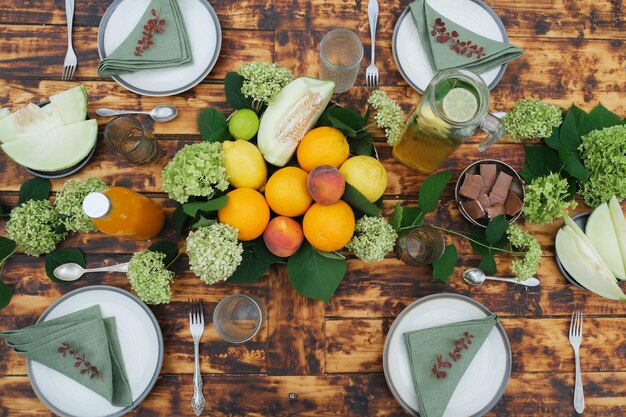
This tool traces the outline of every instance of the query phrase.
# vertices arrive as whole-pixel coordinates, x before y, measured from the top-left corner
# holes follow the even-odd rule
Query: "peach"
[[[338,169],[329,165],[321,165],[314,168],[309,174],[307,180],[307,189],[312,198],[318,203],[325,205],[333,204],[339,201],[345,190],[345,179]]]
[[[296,221],[289,217],[283,216],[279,216],[272,219],[267,226],[263,234],[264,241],[269,251],[275,255],[281,257],[289,257],[298,251],[304,239],[304,235],[301,225]]]

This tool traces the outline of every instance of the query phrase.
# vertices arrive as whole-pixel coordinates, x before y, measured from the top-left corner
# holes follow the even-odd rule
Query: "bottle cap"
[[[89,217],[93,219],[97,219],[101,218],[105,216],[110,212],[111,206],[111,202],[109,198],[104,194],[99,192],[94,192],[87,195],[84,200],[82,207],[85,214]]]

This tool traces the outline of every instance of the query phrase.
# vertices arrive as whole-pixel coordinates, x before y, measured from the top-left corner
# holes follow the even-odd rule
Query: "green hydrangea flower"
[[[142,252],[138,252],[134,254],[129,263],[127,275],[132,288],[137,294],[141,300],[148,304],[160,304],[169,303],[171,298],[171,290],[170,285],[173,281],[175,274],[167,269],[163,262],[166,256],[164,253],[147,250]]]
[[[621,201],[626,198],[626,125],[618,125],[599,130],[595,130],[582,137],[582,142],[579,148],[583,162],[589,173],[589,178],[581,183],[581,193],[587,205],[594,208],[607,201],[614,195]]]
[[[534,276],[538,269],[541,259],[542,251],[537,239],[532,235],[524,231],[516,224],[511,224],[507,230],[507,237],[512,246],[519,250],[526,250],[524,257],[513,261],[511,266],[511,270],[518,280],[522,281]]]
[[[393,249],[398,235],[385,218],[378,216],[374,217],[364,216],[356,222],[355,230],[355,234],[351,241],[346,245],[346,248],[353,251],[356,256],[365,262],[369,262],[378,261],[384,259],[385,255]]]
[[[189,256],[190,269],[203,281],[209,285],[225,280],[233,274],[242,261],[243,247],[241,243],[237,241],[237,229],[227,224],[215,223],[214,224],[191,231],[187,238],[187,252]]]
[[[97,230],[88,216],[82,211],[82,202],[87,195],[93,192],[100,192],[104,190],[108,187],[106,183],[99,178],[95,177],[91,177],[86,179],[70,179],[64,184],[57,194],[55,204],[57,211],[62,216],[62,221],[68,231],[81,232],[91,232]]]
[[[390,98],[381,90],[375,90],[369,98],[368,102],[377,112],[375,119],[378,126],[385,131],[387,142],[390,146],[394,146],[401,138],[405,128],[404,114],[401,108],[396,101]]]
[[[190,196],[194,196],[211,198],[217,190],[225,191],[229,184],[225,166],[224,157],[221,143],[203,142],[184,146],[166,166],[163,171],[163,190],[168,193],[169,197],[181,203],[187,202]]]
[[[60,215],[54,207],[46,200],[31,200],[15,208],[11,211],[9,220],[6,225],[6,230],[8,237],[16,242],[17,246],[23,250],[28,255],[33,256],[37,256],[51,252],[56,248],[57,244],[63,240],[68,234],[63,229]]]
[[[521,139],[542,138],[550,137],[554,127],[558,127],[562,121],[562,110],[554,105],[537,100],[524,99],[517,102],[511,111],[506,114],[502,119],[506,130],[511,139],[515,141],[520,141]]]
[[[293,76],[290,70],[277,64],[258,62],[252,62],[241,67],[238,73],[245,78],[241,91],[246,96],[265,103],[271,103],[285,86],[292,81]]]
[[[574,201],[569,199],[568,182],[557,173],[553,173],[547,176],[534,179],[530,184],[526,186],[524,213],[525,218],[533,223],[542,224],[552,223],[555,219],[560,218],[570,209],[574,209],[578,204]]]

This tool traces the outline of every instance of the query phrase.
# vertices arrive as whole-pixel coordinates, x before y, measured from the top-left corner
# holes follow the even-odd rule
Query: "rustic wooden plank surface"
[[[381,368],[382,346],[393,319],[416,298],[447,291],[470,296],[501,316],[513,351],[513,372],[505,394],[488,416],[572,416],[573,356],[566,338],[569,315],[573,309],[584,309],[586,314],[582,369],[586,392],[586,416],[621,416],[626,414],[626,305],[605,300],[574,288],[560,275],[553,257],[553,239],[560,222],[548,226],[526,225],[540,240],[544,255],[539,273],[541,287],[528,290],[499,284],[469,287],[461,281],[460,271],[479,262],[466,243],[453,238],[459,249],[458,269],[448,285],[431,281],[429,267],[408,267],[391,256],[377,264],[365,264],[351,257],[347,275],[329,304],[302,299],[290,286],[284,267],[273,267],[268,275],[254,284],[205,286],[190,272],[184,255],[175,265],[177,276],[170,305],[152,307],[163,332],[166,347],[162,372],[154,390],[131,416],[172,416],[193,415],[188,403],[192,392],[193,353],[186,322],[186,299],[193,297],[203,298],[208,324],[200,350],[207,402],[206,416],[407,416],[388,391]],[[208,105],[230,113],[222,92],[225,74],[252,60],[279,62],[299,75],[318,75],[318,44],[325,32],[336,27],[349,27],[362,38],[367,57],[370,48],[366,0],[265,0],[211,0],[221,22],[224,43],[216,67],[202,83],[188,92],[169,98],[142,97],[129,92],[108,79],[97,78],[97,26],[109,2],[85,0],[76,4],[74,44],[79,60],[76,83],[58,80],[64,56],[65,13],[63,0],[0,0],[0,105],[13,109],[82,82],[90,93],[88,112],[93,118],[98,107],[150,108],[165,101],[179,108],[179,117],[170,123],[150,124],[167,154],[159,164],[138,169],[120,160],[101,143],[90,165],[75,177],[100,176],[110,184],[127,186],[153,197],[167,209],[166,229],[156,238],[183,242],[172,230],[171,217],[175,204],[162,193],[160,170],[179,148],[198,139],[197,113]],[[626,116],[626,21],[621,0],[487,0],[506,25],[511,42],[524,47],[525,55],[511,63],[492,96],[491,110],[508,110],[520,98],[539,98],[567,108],[572,102],[588,110],[599,101],[622,117]],[[0,278],[14,289],[13,303],[0,312],[0,330],[31,325],[51,302],[77,287],[102,283],[130,289],[125,277],[113,274],[94,275],[73,285],[57,285],[45,278],[43,259],[17,255],[10,259]],[[254,339],[238,346],[221,341],[211,323],[211,313],[219,300],[231,293],[255,294],[268,307],[268,322]],[[0,342],[0,416],[48,416],[52,414],[37,400],[27,381],[25,359]],[[411,0],[381,2],[377,55],[382,87],[408,113],[420,97],[400,76],[392,55],[391,42],[395,22]],[[127,261],[133,252],[146,249],[150,242],[127,241],[96,233],[70,236],[62,246],[83,248],[90,266]],[[383,210],[387,215],[398,200],[413,205],[424,177],[397,163],[377,131],[377,149],[390,177]],[[474,141],[462,147],[444,164],[456,179],[467,164],[484,157],[500,159],[519,169],[523,164],[523,147],[506,140],[480,155]],[[20,184],[31,177],[16,164],[0,154],[0,205],[14,207]],[[453,200],[453,184],[449,185],[438,210],[426,220],[462,230],[469,230]],[[355,88],[335,99],[340,103],[362,108],[368,94],[363,78],[364,64]],[[503,272],[509,267],[507,260],[497,259]],[[55,179],[52,190],[57,190],[64,181]],[[109,120],[97,118],[101,127]],[[4,222],[0,220],[0,234],[4,233]]]

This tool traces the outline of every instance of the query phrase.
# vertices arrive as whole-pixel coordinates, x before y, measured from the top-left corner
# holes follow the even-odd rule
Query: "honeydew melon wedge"
[[[616,235],[618,244],[624,264],[624,268],[626,269],[626,220],[623,213],[619,202],[616,196],[614,196],[609,200],[608,206],[611,216],[613,223],[614,230]]]
[[[85,87],[81,85],[52,96],[50,98],[51,103],[41,107],[31,103],[4,118],[0,118],[0,142],[5,143],[20,139],[35,133],[41,133],[50,129],[83,121],[86,119],[87,99],[87,95]],[[40,135],[43,137],[47,135]]]
[[[9,109],[4,108],[0,108],[0,119],[1,119],[5,117],[10,115],[10,113]]]
[[[93,119],[51,129],[45,132],[45,138],[38,132],[1,145],[3,149],[9,157],[19,164],[34,170],[48,172],[62,170],[74,166],[86,157],[94,146],[97,138],[97,122]]]
[[[591,242],[582,230],[566,215],[564,218],[566,223],[557,233],[555,243],[555,248],[564,267],[571,276],[579,283],[587,289],[603,297],[614,300],[626,301],[626,297],[617,284],[617,282],[611,271],[594,248]]]
[[[624,261],[620,249],[616,232],[609,207],[607,203],[604,203],[593,210],[589,217],[585,228],[585,232],[594,247],[602,259],[617,278],[621,280],[626,280],[626,274]],[[620,208],[619,213],[623,220],[622,212]]]

